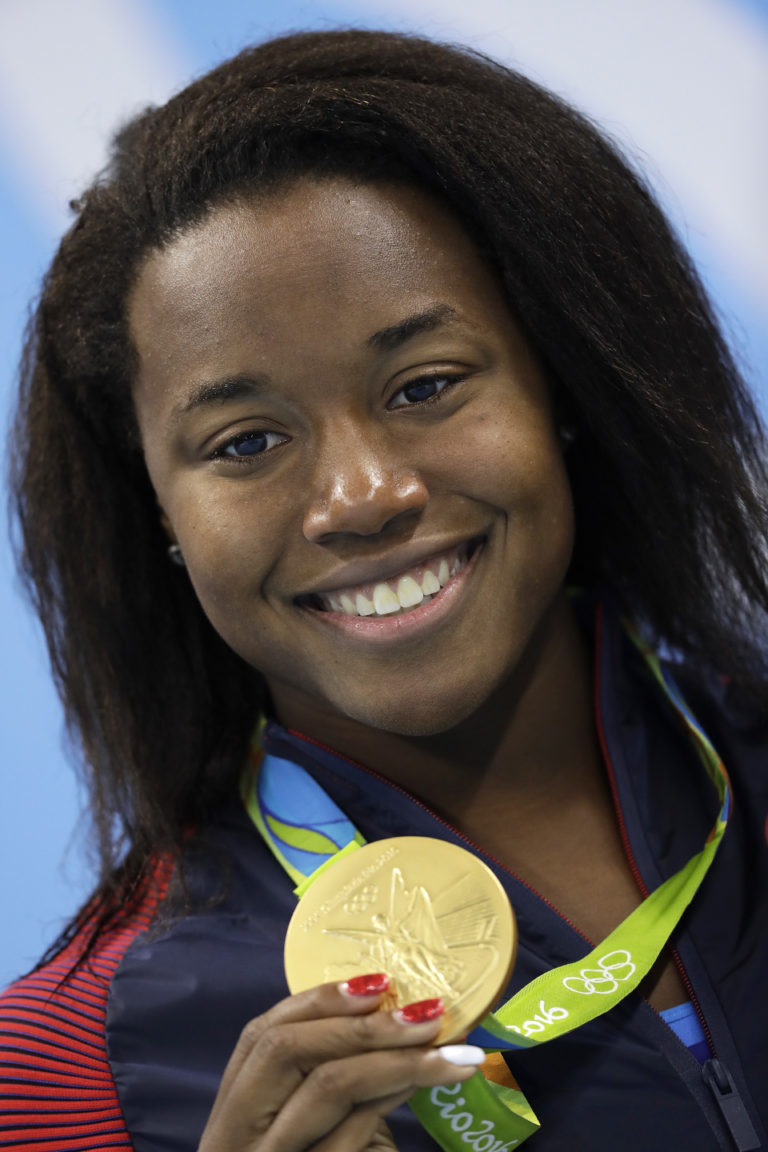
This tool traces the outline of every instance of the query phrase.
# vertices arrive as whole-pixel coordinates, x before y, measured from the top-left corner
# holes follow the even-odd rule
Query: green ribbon
[[[446,1152],[506,1152],[519,1146],[528,1137],[539,1129],[540,1125],[522,1092],[487,1081],[479,1070],[470,1080],[459,1084],[419,1090],[410,1098],[409,1105],[427,1131]]]

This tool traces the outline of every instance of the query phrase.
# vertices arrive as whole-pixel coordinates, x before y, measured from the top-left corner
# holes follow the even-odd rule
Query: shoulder
[[[130,1150],[132,1146],[122,1114],[108,1058],[105,1031],[107,1003],[112,978],[130,944],[151,925],[168,881],[169,867],[160,866],[144,889],[130,915],[98,937],[87,956],[83,957],[90,919],[55,957],[7,988],[0,996],[0,1120],[4,1148],[21,1148],[30,1151],[55,1148],[75,1152],[105,1148]]]

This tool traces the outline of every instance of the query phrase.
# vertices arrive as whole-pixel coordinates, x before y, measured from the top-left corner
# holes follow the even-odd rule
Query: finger
[[[469,1079],[477,1070],[477,1065],[484,1057],[482,1050],[461,1046],[461,1058],[474,1061],[460,1066],[450,1061],[436,1048],[408,1048],[368,1053],[318,1065],[289,1098],[269,1129],[263,1151],[297,1152],[334,1133],[357,1110],[381,1119],[396,1105],[408,1099],[417,1088],[451,1084]]]
[[[227,1094],[242,1068],[263,1035],[276,1026],[293,1022],[310,1021],[331,1017],[370,1013],[377,1009],[388,986],[388,978],[383,974],[373,974],[345,982],[321,985],[282,1000],[266,1013],[249,1021],[243,1030],[224,1072],[217,1097],[217,1102]]]
[[[312,1147],[312,1152],[371,1152],[396,1152],[396,1145],[387,1124],[381,1119],[377,1111],[368,1106],[362,1106],[349,1115],[335,1130]],[[399,1095],[390,1097],[387,1102],[387,1113],[406,1101],[407,1097]]]
[[[416,1024],[400,1013],[370,1013],[363,1016],[334,1018],[277,1025],[261,1034],[240,1066],[237,1077],[229,1084],[226,1093],[220,1091],[213,1115],[221,1109],[232,1115],[242,1116],[250,1134],[267,1130],[280,1110],[313,1072],[345,1059],[358,1059],[368,1054],[420,1046],[426,1051],[425,1046],[436,1039],[440,1026],[440,1016]]]

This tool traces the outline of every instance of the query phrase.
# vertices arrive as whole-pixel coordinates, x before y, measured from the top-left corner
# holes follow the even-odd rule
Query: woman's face
[[[511,314],[497,282],[453,214],[425,193],[408,187],[358,184],[344,179],[305,179],[288,189],[219,208],[144,263],[130,302],[131,331],[139,359],[135,399],[147,464],[169,533],[180,545],[201,606],[225,642],[265,676],[281,719],[334,714],[386,731],[424,735],[447,730],[471,713],[520,666],[560,593],[572,544],[572,506],[542,370]]]

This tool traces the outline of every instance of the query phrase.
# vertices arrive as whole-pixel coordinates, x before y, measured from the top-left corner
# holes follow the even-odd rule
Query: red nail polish
[[[352,977],[343,984],[344,991],[348,994],[354,996],[366,996],[380,994],[386,992],[389,986],[389,976],[383,972]]]
[[[412,1003],[404,1006],[398,1010],[397,1015],[403,1023],[422,1023],[436,1019],[444,1013],[444,1005],[442,999],[434,998]]]

